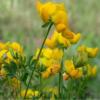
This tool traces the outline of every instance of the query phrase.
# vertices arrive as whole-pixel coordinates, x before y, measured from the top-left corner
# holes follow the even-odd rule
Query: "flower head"
[[[26,98],[32,98],[34,96],[38,96],[39,95],[39,91],[33,91],[32,89],[28,89],[27,91]],[[25,95],[26,90],[22,90],[21,92],[21,96],[24,97]]]
[[[60,3],[55,3],[51,2],[43,3],[45,4],[42,3],[38,0],[37,0],[36,7],[37,5],[38,12],[39,12],[41,17],[45,23],[49,21],[50,19],[54,24],[55,26],[57,31],[59,32],[57,33],[62,33],[62,34],[64,37],[72,39],[74,37],[74,33],[70,31],[69,27],[68,26],[68,15],[65,9],[64,4]]]
[[[87,54],[88,56],[88,57],[92,58],[96,56],[98,52],[99,49],[97,48],[91,48],[84,45],[83,45],[79,47],[78,50],[79,52],[83,52]]]
[[[75,78],[79,78],[83,76],[83,73],[82,68],[76,68],[72,60],[66,60],[65,63],[65,69],[67,73],[65,74],[64,75],[66,80],[66,76],[68,79],[70,77]]]

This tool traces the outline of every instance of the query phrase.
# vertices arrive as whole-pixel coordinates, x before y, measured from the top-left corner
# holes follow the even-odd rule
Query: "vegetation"
[[[75,99],[89,99],[91,100],[100,98],[99,94],[100,92],[99,81],[99,70],[100,72],[99,64],[100,66],[99,57],[100,59],[99,50],[100,45],[99,42],[100,37],[99,34],[100,31],[99,26],[99,0],[93,0],[89,1],[85,0],[84,1],[80,0],[69,0],[71,1],[65,0],[50,0],[52,1],[46,0],[6,0],[8,1],[1,0],[0,3],[0,62],[0,88],[1,86],[0,95],[0,99],[27,99],[48,99],[55,100],[62,99],[62,100],[66,99],[70,100]],[[64,5],[61,3],[65,3]]]

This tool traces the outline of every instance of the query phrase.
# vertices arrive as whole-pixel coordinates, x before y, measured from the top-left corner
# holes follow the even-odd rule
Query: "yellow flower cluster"
[[[0,78],[6,79],[6,84],[11,83],[9,84],[13,90],[14,94],[16,94],[16,98],[18,92],[18,98],[20,92],[20,96],[26,98],[30,99],[33,97],[39,97],[39,99],[42,99],[47,95],[43,93],[48,93],[50,97],[50,100],[55,100],[56,95],[58,99],[62,98],[65,94],[60,92],[64,92],[62,87],[65,87],[65,91],[68,88],[63,83],[63,79],[66,80],[70,78],[75,79],[91,77],[95,76],[97,71],[96,66],[91,65],[89,61],[90,58],[95,58],[98,52],[98,48],[91,48],[83,45],[79,47],[77,51],[76,58],[68,59],[65,60],[65,56],[66,58],[67,56],[64,51],[70,46],[77,43],[82,35],[79,33],[76,34],[69,29],[68,20],[68,15],[65,9],[64,4],[60,3],[56,3],[50,2],[42,3],[38,0],[37,0],[36,5],[39,13],[45,23],[43,26],[48,25],[46,26],[50,25],[48,28],[47,33],[43,42],[41,49],[37,49],[36,54],[27,60],[23,53],[23,48],[16,42],[9,43],[11,42],[4,43],[0,42]],[[43,78],[47,78],[56,74],[59,73],[59,90],[57,87],[49,88],[45,88],[44,90],[41,77]],[[29,89],[31,81],[33,78],[32,74],[33,76],[34,74],[35,79],[41,86],[37,87],[38,83],[35,88],[39,90],[35,90]],[[52,35],[48,39],[47,37],[50,31],[52,25],[54,25],[55,30]],[[34,80],[32,82],[33,85],[30,87],[34,88],[35,84],[34,84],[35,80]],[[26,89],[24,90],[23,91],[23,86],[24,86],[27,85]],[[34,71],[32,68],[34,65]],[[38,78],[38,75],[40,75],[40,78]],[[37,81],[37,78],[40,79]],[[32,73],[30,73],[31,71],[32,69]],[[23,83],[25,84],[20,84]],[[67,93],[70,94],[72,93]]]
[[[34,96],[39,96],[39,91],[33,91],[32,89],[28,89],[26,96],[26,98],[32,98]],[[22,90],[21,92],[21,96],[24,97],[25,95],[26,90]]]
[[[89,58],[93,57],[91,58],[93,58],[94,56],[95,58],[98,52],[98,48],[93,48],[87,47],[83,45],[79,47],[78,48],[78,52],[80,57],[77,56],[78,60],[79,59],[79,63],[78,61],[77,64],[72,60],[66,60],[64,63],[65,69],[65,73],[63,75],[64,80],[66,80],[71,77],[74,78],[80,78],[85,76],[89,76],[89,77],[97,75],[96,74],[97,69],[96,66],[93,66],[88,63]],[[84,56],[83,57],[84,53],[87,55],[87,58]],[[88,59],[86,61],[84,64],[84,59]],[[77,59],[75,59],[76,60],[77,62]],[[85,72],[84,70],[85,68]]]
[[[39,63],[45,66],[46,68],[46,70],[42,72],[42,74],[43,78],[47,78],[52,75],[54,75],[54,74],[59,72],[61,67],[61,62],[63,54],[63,49],[67,48],[72,44],[74,44],[78,42],[80,38],[80,33],[74,34],[76,33],[71,32],[68,25],[68,15],[65,9],[64,4],[60,3],[48,2],[44,3],[44,4],[42,3],[38,0],[37,0],[36,5],[39,13],[44,22],[47,23],[50,21],[54,23],[53,24],[55,27],[56,28],[51,37],[46,39],[45,43],[46,44],[44,45],[48,47],[42,49],[42,51],[40,59],[39,58]],[[37,50],[37,52],[35,56],[37,59],[37,56],[39,52],[39,50]]]
[[[62,34],[57,32],[58,31],[54,31],[54,32],[50,39],[46,39],[45,45],[49,47],[49,48],[53,48],[61,46],[61,47],[66,48],[70,46],[70,45],[78,42],[80,38],[80,33],[79,33],[73,36],[75,37],[72,39],[68,39],[62,36]]]
[[[70,31],[68,24],[68,15],[65,9],[64,4],[60,3],[49,2],[43,3],[45,4],[42,3],[38,0],[37,0],[36,4],[38,11],[40,14],[40,15],[45,23],[47,23],[50,19],[54,24],[54,25],[56,28],[57,32],[63,34],[61,35],[68,39],[71,39],[72,44],[74,42],[76,42],[77,38],[81,37],[80,36],[80,34],[76,35],[75,34],[75,33]]]
[[[97,71],[97,66],[92,66],[89,64],[86,66],[87,70],[87,76],[92,77],[90,76],[95,76]]]
[[[96,75],[97,70],[97,66],[92,66],[89,64],[85,65],[84,67],[80,66],[78,69],[77,66],[74,65],[72,60],[66,60],[65,63],[65,70],[66,70],[64,74],[63,72],[63,78],[64,80],[68,80],[70,78],[76,78],[74,79],[85,77],[92,77]],[[85,72],[84,70],[85,68]]]
[[[3,69],[5,68],[3,67],[5,63],[11,63],[9,62],[14,61],[16,64],[17,62],[13,57],[10,51],[10,49],[13,49],[14,53],[19,53],[21,56],[23,52],[22,46],[21,48],[20,44],[16,43],[17,42],[9,43],[10,42],[4,43],[0,42],[0,76],[6,76],[7,72]]]
[[[48,48],[43,48],[39,61],[39,62],[40,65],[44,65],[46,68],[47,69],[43,72],[42,73],[43,78],[47,78],[51,75],[53,75],[57,73],[58,71],[59,73],[60,67],[60,60],[61,60],[63,55],[63,51],[60,49],[56,48],[52,49]],[[38,57],[37,56],[39,51],[38,49],[36,55],[34,59]]]
[[[0,66],[0,77],[5,78],[5,77],[7,73],[4,68]]]
[[[64,72],[64,79],[68,79],[70,77],[75,78],[79,78],[83,76],[83,73],[82,68],[76,68],[76,67],[73,62],[72,60],[66,60],[64,63],[65,68],[66,72],[66,75]]]
[[[97,54],[99,49],[97,48],[93,48],[87,47],[84,45],[83,45],[79,47],[78,50],[79,52],[83,52],[87,54],[89,58],[90,57],[91,59],[91,57],[95,57]]]

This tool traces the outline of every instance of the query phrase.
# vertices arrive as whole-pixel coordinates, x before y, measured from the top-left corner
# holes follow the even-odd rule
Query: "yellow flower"
[[[86,52],[86,46],[84,45],[82,45],[78,47],[78,51],[81,52]]]
[[[92,69],[92,75],[95,76],[97,72],[97,67],[95,65]]]
[[[82,66],[81,68],[77,68],[74,70],[77,70],[72,72],[73,76],[71,77],[77,78],[81,78],[83,75],[83,71]]]
[[[61,45],[66,48],[67,47],[69,47],[71,45],[69,40],[68,39],[63,37],[62,34],[58,34],[58,38],[57,39],[58,45]]]
[[[26,98],[32,98],[34,96],[39,96],[39,91],[33,91],[32,89],[28,89],[26,96]],[[25,95],[26,90],[22,90],[21,92],[21,96],[24,97]]]
[[[50,75],[50,70],[45,70],[47,71],[42,72],[42,77],[44,78],[48,78]]]
[[[0,62],[1,64],[3,59],[4,60],[8,63],[13,60],[14,61],[15,61],[11,54],[9,50],[11,48],[13,48],[15,54],[15,52],[17,52],[22,54],[22,50],[21,46],[17,43],[15,42],[11,43],[7,42],[8,43],[5,43],[2,50],[0,50]]]
[[[55,26],[59,24],[62,24],[66,26],[67,28],[68,24],[68,17],[67,13],[63,10],[59,10],[54,13],[56,14],[53,14],[52,18],[51,16],[53,23],[54,21]],[[61,29],[60,33],[62,31]],[[63,29],[63,28],[62,27],[62,29]]]
[[[63,37],[61,33],[59,33],[56,31],[54,31],[54,32],[50,39],[47,39],[45,43],[46,45],[47,46],[51,48],[54,48],[58,46],[58,47],[61,46],[66,48],[66,47],[70,46],[70,41],[66,38]]]
[[[60,34],[61,32],[64,37],[72,39],[74,37],[74,33],[69,30],[68,25],[68,16],[66,11],[64,5],[59,3],[60,4],[49,2],[43,4],[38,0],[37,1],[36,5],[41,17],[42,17],[42,18],[44,22],[48,22],[49,19],[51,19],[51,20],[54,24],[56,28],[56,29]]]
[[[56,31],[54,31],[52,37],[51,35],[51,40],[56,42],[58,37],[58,34],[60,34]]]
[[[51,43],[52,47],[55,47],[57,45],[56,41],[57,41],[58,34],[55,30],[54,32],[50,39],[48,39]]]
[[[47,22],[49,19],[50,17],[53,21],[53,22],[57,23],[58,22],[60,21],[61,22],[61,21],[65,23],[66,23],[67,18],[67,14],[65,13],[65,9],[63,4],[62,3],[60,4],[55,3],[51,2],[48,2],[43,4],[38,0],[37,0],[36,5],[41,17],[42,17],[43,21]],[[62,14],[64,15],[61,15]],[[58,16],[58,17],[57,18],[57,16]],[[58,20],[59,20],[59,21],[58,21]]]
[[[91,72],[92,68],[91,67],[88,63],[87,68],[87,76],[91,76],[91,73],[92,71]]]
[[[20,88],[20,84],[21,84],[19,80],[15,77],[11,79],[11,84],[14,89],[16,89]]]
[[[56,95],[58,95],[58,88],[57,87],[53,87],[52,89],[51,87],[51,92]]]
[[[50,70],[50,74],[53,75],[59,72],[60,68],[60,64],[54,64],[51,66],[46,70]]]
[[[96,56],[98,52],[98,48],[86,48],[86,52],[87,52],[89,57],[95,57]]]
[[[87,76],[95,76],[97,71],[97,67],[95,65],[94,67],[88,64],[87,67]]]
[[[75,65],[74,65],[72,60],[66,60],[64,64],[65,65],[65,70],[66,70],[66,72],[68,73],[66,74],[69,79],[70,76],[74,78],[79,78],[83,76],[83,71],[82,71],[82,68],[75,68]],[[68,74],[68,75],[67,74]]]
[[[36,60],[40,51],[39,47],[36,51],[34,57],[33,55],[33,60]],[[43,48],[41,53],[40,56],[40,57],[44,54],[42,53],[44,48]]]
[[[72,70],[75,70],[75,67],[72,60],[66,60],[64,63],[66,72],[70,73]]]
[[[70,42],[73,44],[78,42],[81,36],[81,34],[79,33],[77,34],[75,34],[73,38],[74,39],[70,39]]]
[[[54,41],[50,39],[46,39],[45,45],[49,47],[50,48],[54,48],[56,45],[55,41]]]
[[[36,5],[41,17],[42,17],[43,21],[46,22],[47,22],[52,15],[56,10],[56,8],[55,4],[51,3],[53,2],[48,2],[44,4],[43,5],[40,1],[39,3],[39,0],[37,0],[37,1]]]
[[[62,31],[62,36],[68,39],[73,39],[74,37],[74,32],[70,31],[67,27],[66,29]]]
[[[7,53],[6,55],[7,51],[8,50],[1,50],[0,53],[0,64],[4,63],[2,62],[4,61],[2,60],[7,58]]]
[[[6,53],[7,59],[8,60],[10,61],[13,60],[13,58],[10,52],[9,51]]]
[[[0,42],[0,50],[4,49],[5,45],[4,43]]]
[[[69,79],[69,75],[65,73],[63,73],[63,80],[68,80]]]
[[[52,57],[53,59],[60,60],[61,59],[63,55],[63,51],[61,49],[55,48],[54,50],[53,48]]]
[[[70,76],[76,78],[78,73],[78,69],[76,69],[72,70],[70,73],[69,71]]]
[[[44,57],[48,59],[52,58],[53,59],[60,60],[61,59],[63,55],[63,51],[60,49],[56,48],[52,49],[48,48],[43,48],[42,50],[41,57]]]
[[[57,63],[59,62],[63,55],[63,51],[60,49],[56,48],[52,49],[48,48],[43,48],[39,61],[40,66],[41,65],[44,65],[45,67],[49,67],[55,64],[59,64]],[[37,52],[36,55],[32,58],[35,59],[37,54]]]
[[[8,42],[4,44],[4,48],[2,49],[9,50],[11,44],[12,43]]]
[[[66,29],[66,25],[64,24],[57,24],[56,27],[56,29],[59,33],[65,30]]]
[[[95,57],[97,54],[99,49],[97,48],[93,48],[87,47],[83,45],[79,47],[78,50],[79,52],[83,52],[87,53],[88,57]]]
[[[48,48],[44,48],[42,51],[43,57],[45,57],[49,59],[50,58],[51,58],[52,53],[52,49]]]
[[[42,76],[43,78],[47,78],[52,75],[54,75],[59,72],[60,68],[60,64],[52,64],[52,66],[50,66],[45,70],[47,71],[42,72]]]
[[[5,68],[1,68],[0,71],[0,77],[4,77],[3,78],[5,77],[7,73],[4,69]]]
[[[78,68],[78,73],[76,77],[79,78],[83,76],[83,69],[82,68]]]
[[[12,44],[10,45],[12,49],[13,47],[14,51],[18,52],[22,54],[23,50],[21,46],[19,46],[21,45],[16,42],[12,42],[14,43],[10,43]]]
[[[48,59],[44,57],[42,59],[41,57],[39,61],[40,63],[40,64],[44,65],[46,67],[52,66],[53,60],[54,59]]]

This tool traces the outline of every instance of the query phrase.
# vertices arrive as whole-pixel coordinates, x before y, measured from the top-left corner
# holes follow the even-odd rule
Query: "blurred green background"
[[[12,41],[16,41],[22,44],[25,49],[25,52],[28,54],[32,54],[36,49],[38,47],[41,45],[41,40],[42,42],[45,32],[45,31],[41,26],[43,23],[40,18],[35,6],[35,0],[0,0],[0,41],[5,41],[3,42]],[[63,2],[65,5],[68,12],[70,27],[74,32],[80,32],[83,36],[81,42],[80,40],[80,44],[83,43],[87,45],[87,46],[96,47],[100,48],[100,42],[99,44],[100,36],[100,0],[49,0],[52,1]],[[94,92],[94,94],[96,97],[100,97],[99,95],[100,93],[100,85],[99,87],[100,80],[100,76],[98,73],[97,79],[92,83],[91,84],[91,88]],[[96,59],[94,59],[97,64],[99,69],[100,61],[100,53]],[[50,1],[48,0],[42,0],[45,1]]]

